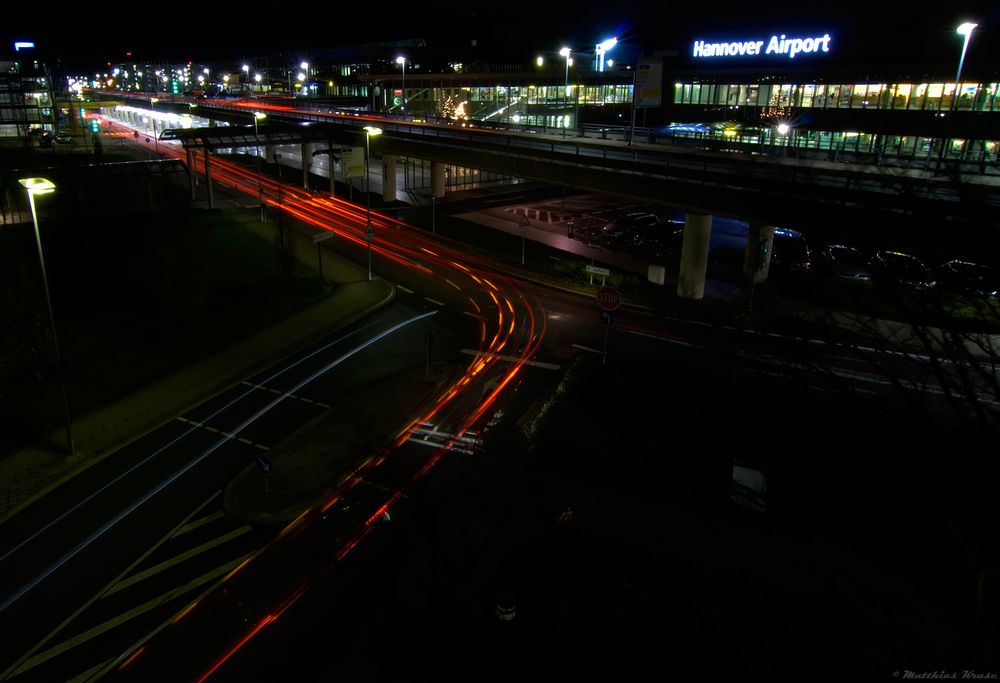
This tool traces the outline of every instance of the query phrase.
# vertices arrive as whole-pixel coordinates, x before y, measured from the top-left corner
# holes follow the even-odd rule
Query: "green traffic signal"
[[[770,240],[765,240],[759,243],[759,253],[758,272],[763,272],[767,266],[768,260],[768,255]]]

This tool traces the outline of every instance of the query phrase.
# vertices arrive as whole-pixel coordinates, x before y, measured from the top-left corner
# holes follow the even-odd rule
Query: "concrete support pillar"
[[[312,163],[312,155],[315,145],[312,143],[302,143],[301,148],[301,153],[303,176],[303,188],[309,190],[309,176]]]
[[[333,140],[329,140],[327,144],[327,148],[329,151],[327,155],[328,164],[329,186],[329,191],[332,196],[336,196],[336,170],[335,151],[336,147]]]
[[[210,171],[210,152],[208,148],[204,149],[205,163],[206,184],[208,201],[208,209],[214,209],[212,181]]]
[[[751,224],[748,231],[743,270],[743,275],[746,281],[753,284],[761,283],[767,281],[773,248],[773,240],[774,226]]]
[[[432,195],[438,198],[443,198],[445,195],[446,165],[440,162],[432,161],[431,164]]]
[[[387,202],[395,201],[396,197],[397,179],[396,175],[397,171],[397,155],[383,154],[382,182],[383,188],[383,200]]]
[[[697,299],[703,299],[710,243],[712,216],[708,214],[686,212],[680,263],[677,294],[682,298]]]
[[[196,200],[196,174],[197,172],[195,166],[194,154],[192,150],[188,149],[186,152],[186,162],[189,178],[191,198],[192,201]]]
[[[275,145],[265,145],[263,148],[264,153],[264,157],[262,161],[266,163],[274,163]]]

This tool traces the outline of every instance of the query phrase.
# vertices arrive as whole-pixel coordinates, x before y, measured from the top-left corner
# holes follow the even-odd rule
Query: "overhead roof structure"
[[[160,140],[179,140],[185,149],[205,149],[212,150],[220,148],[253,146],[259,144],[263,146],[297,144],[315,142],[331,143],[336,135],[343,138],[346,132],[344,126],[312,122],[306,122],[302,124],[276,123],[258,124],[256,132],[253,125],[237,125],[213,127],[187,128],[175,128],[165,129],[160,136]],[[364,135],[360,129],[356,133]]]

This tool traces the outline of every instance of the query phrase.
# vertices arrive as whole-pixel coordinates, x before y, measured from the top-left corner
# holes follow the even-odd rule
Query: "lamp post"
[[[406,58],[403,56],[398,56],[396,59],[396,63],[401,64],[402,68],[401,108],[401,111],[405,112],[406,97],[405,92],[405,70]]]
[[[977,23],[968,22],[964,22],[955,29],[957,33],[964,36],[963,45],[956,75],[955,90],[949,108],[949,113],[945,123],[944,135],[941,143],[938,161],[938,171],[942,167],[945,151],[949,141],[949,131],[952,117],[951,113],[955,111],[961,85],[961,76],[967,49],[973,32],[977,26]]]
[[[34,197],[38,194],[47,194],[54,191],[55,185],[50,181],[44,178],[20,178],[19,183],[27,190],[36,239],[36,243],[41,267],[43,286],[50,322],[53,344],[57,361],[60,366],[60,385],[64,412],[66,436],[68,449],[71,456],[75,455],[75,446],[72,434],[64,372],[62,368],[62,359],[58,343],[53,311],[50,296]]]
[[[371,243],[374,236],[374,231],[371,221],[371,204],[370,181],[370,138],[374,135],[378,135],[382,133],[382,129],[371,126],[365,126],[366,138],[365,172],[366,176],[367,216],[367,221],[365,233],[365,238],[368,244],[368,280],[371,281],[372,277],[371,254]]]
[[[963,46],[958,66],[956,78],[956,87],[960,85],[961,81],[961,74],[967,49],[973,32],[977,26],[977,23],[965,22],[957,27],[957,33],[964,36]]]
[[[265,208],[262,197],[261,167],[260,146],[259,142],[258,121],[262,119],[266,118],[266,114],[259,112],[254,112],[254,124],[255,134],[256,154],[257,176],[258,194],[261,222],[265,222]]]
[[[565,58],[565,87],[564,91],[565,105],[566,110],[568,111],[569,92],[568,85],[568,71],[571,58],[571,49],[568,47],[564,47],[559,50],[559,54]],[[566,134],[566,119],[568,119],[568,115],[564,115],[563,128],[562,134],[564,138]]]
[[[158,157],[159,156],[158,147],[158,140],[156,128],[155,105],[160,99],[154,97],[150,99],[151,109],[151,117],[153,130],[155,151]]]
[[[597,71],[602,72],[604,71],[604,55],[616,46],[617,42],[617,38],[613,37],[604,41],[603,41],[595,46],[596,62]]]

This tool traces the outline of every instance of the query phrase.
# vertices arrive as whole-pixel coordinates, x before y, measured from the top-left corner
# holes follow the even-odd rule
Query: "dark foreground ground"
[[[933,671],[999,673],[994,626],[985,625],[969,555],[991,533],[989,492],[974,445],[923,428],[904,414],[835,404],[786,386],[732,378],[710,368],[602,366],[584,361],[568,373],[561,392],[528,433],[492,443],[487,466],[469,469],[463,487],[418,490],[384,527],[217,674],[212,680],[396,680],[749,680],[878,681]],[[769,475],[764,511],[737,504],[730,495],[733,459],[754,462]],[[660,429],[593,430],[581,426],[581,416],[599,414],[610,423]],[[663,400],[653,401],[633,389],[639,371],[664,390]],[[498,602],[515,607],[513,620],[497,619]]]
[[[462,486],[416,490],[395,516],[283,617],[263,631],[215,680],[773,680],[856,681],[902,678],[937,672],[1000,675],[997,653],[996,541],[996,456],[964,432],[938,427],[922,414],[854,398],[846,402],[801,387],[733,376],[723,364],[630,366],[623,361],[608,367],[582,365],[565,378],[564,390],[524,438],[517,433],[487,444],[492,456],[454,471]],[[69,230],[82,224],[50,216],[41,229],[63,228],[64,241],[49,252],[53,294],[67,351],[85,352],[89,362],[75,364],[73,387],[101,388],[82,375],[107,376],[108,364],[135,368],[146,375],[128,378],[138,384],[188,360],[164,333],[210,342],[184,326],[239,310],[233,301],[269,302],[249,322],[256,326],[293,301],[308,302],[318,289],[294,274],[287,289],[272,249],[233,248],[239,227],[146,217],[95,236]],[[36,351],[48,334],[28,230],[4,232],[5,291],[9,293],[7,352]],[[764,511],[751,509],[731,500],[733,461],[758,465],[769,477]],[[10,439],[21,418],[41,415],[5,382],[5,438]],[[30,364],[11,361],[7,368],[33,368],[19,383],[53,384],[43,353]],[[132,354],[129,358],[102,353],[96,330]],[[496,618],[498,600],[516,609],[510,622]],[[138,318],[155,300],[157,328]],[[591,430],[597,416],[618,430]],[[58,410],[35,427],[58,425]],[[47,394],[38,403],[56,405]]]

